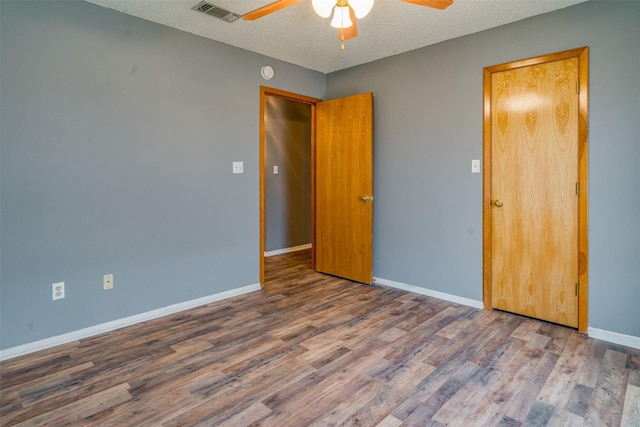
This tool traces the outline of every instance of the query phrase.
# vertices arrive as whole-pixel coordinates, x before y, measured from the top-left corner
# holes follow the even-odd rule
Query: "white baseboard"
[[[261,289],[259,283],[188,301],[175,304],[136,315],[120,319],[61,335],[10,348],[0,351],[0,361],[6,360],[63,344],[86,338],[164,316],[229,298],[256,291]],[[476,308],[483,309],[483,302],[403,283],[375,277],[374,284],[387,286]],[[640,337],[632,336],[590,327],[588,327],[588,335],[593,338],[633,348],[640,349]]]
[[[377,284],[387,286],[403,290],[452,302],[476,308],[483,309],[484,305],[482,301],[478,301],[450,294],[415,286],[380,278],[374,277],[374,283]]]
[[[283,254],[297,251],[301,250],[310,249],[313,245],[309,243],[310,244],[306,244],[277,250],[271,251],[266,251],[264,252],[264,256],[266,257]]]
[[[637,349],[640,349],[640,337],[629,335],[622,334],[605,330],[589,327],[588,330],[588,335],[589,337],[629,347]]]
[[[213,302],[256,291],[261,289],[260,284],[253,284],[208,296],[171,305],[135,315],[101,324],[45,339],[10,348],[4,350],[0,350],[0,361],[2,361],[59,345],[64,344],[121,328],[143,322],[203,305]]]
[[[448,301],[476,308],[482,309],[484,306],[483,302],[465,298],[445,293],[402,283],[375,277],[374,281],[375,284],[392,287],[399,289]],[[589,337],[633,348],[640,349],[640,337],[632,336],[595,328],[589,327],[588,332]]]

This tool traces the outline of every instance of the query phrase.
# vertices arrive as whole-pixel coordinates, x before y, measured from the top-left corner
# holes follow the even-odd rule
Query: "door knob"
[[[367,201],[373,200],[373,196],[361,196],[361,200],[364,202],[369,202]]]
[[[494,203],[496,207],[501,207],[503,206],[503,202],[502,201],[498,199],[497,201],[496,199]]]

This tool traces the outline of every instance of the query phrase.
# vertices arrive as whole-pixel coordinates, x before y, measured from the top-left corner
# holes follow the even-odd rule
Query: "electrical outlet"
[[[52,300],[64,299],[65,297],[65,283],[63,282],[52,283]]]
[[[103,276],[103,290],[112,290],[114,285],[113,274],[108,274]]]

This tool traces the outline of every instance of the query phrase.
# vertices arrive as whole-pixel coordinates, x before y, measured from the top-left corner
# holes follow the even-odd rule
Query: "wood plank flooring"
[[[640,351],[585,337],[568,328],[497,311],[484,311],[387,287],[361,285],[310,271],[309,250],[267,258],[267,283],[263,290],[10,360],[0,363],[0,425],[49,426],[116,426],[330,426],[488,426],[551,425],[628,426],[640,424]]]

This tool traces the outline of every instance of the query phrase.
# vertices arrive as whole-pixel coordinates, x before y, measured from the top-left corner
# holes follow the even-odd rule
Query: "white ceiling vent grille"
[[[235,21],[241,17],[241,15],[227,10],[206,2],[202,1],[192,8],[192,9],[196,11],[201,12],[214,17],[230,23]]]

